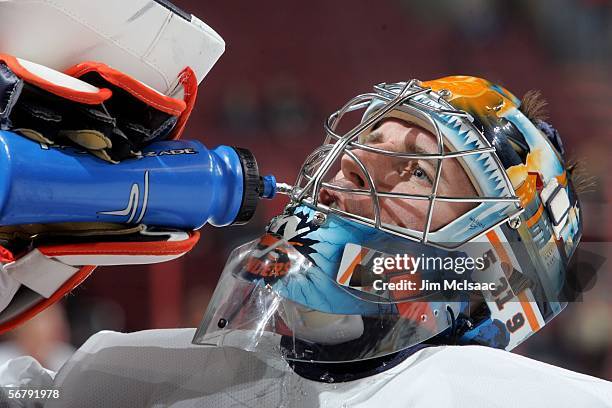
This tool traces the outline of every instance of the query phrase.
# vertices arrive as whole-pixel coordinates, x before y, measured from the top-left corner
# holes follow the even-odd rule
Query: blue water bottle
[[[224,146],[209,150],[198,141],[165,141],[152,144],[143,153],[142,158],[126,160],[118,164],[109,164],[85,152],[69,147],[57,148],[39,144],[9,131],[0,131],[0,225],[39,224],[70,222],[105,222],[159,226],[184,229],[197,229],[207,223],[219,226],[246,222],[253,216],[259,197],[272,198],[276,190],[276,182],[273,176],[260,177],[255,158],[248,150]]]

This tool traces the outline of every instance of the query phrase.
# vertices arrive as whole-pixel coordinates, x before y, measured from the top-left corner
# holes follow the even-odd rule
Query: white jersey
[[[151,330],[127,334],[105,331],[92,336],[57,374],[45,370],[32,359],[24,357],[9,362],[0,368],[0,385],[27,384],[60,388],[61,400],[48,400],[45,407],[185,407],[254,408],[285,407],[289,408],[352,407],[418,408],[423,407],[522,407],[589,408],[612,407],[612,383],[529,359],[512,353],[478,346],[443,346],[422,349],[391,369],[363,379],[334,384],[308,380],[297,375],[281,360],[267,360],[261,355],[234,349],[191,345],[194,329],[175,329],[171,330]]]

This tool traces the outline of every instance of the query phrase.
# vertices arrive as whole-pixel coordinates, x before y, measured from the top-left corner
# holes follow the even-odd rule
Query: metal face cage
[[[324,143],[308,156],[300,171],[296,182],[290,193],[291,201],[290,206],[303,203],[315,208],[325,214],[333,213],[386,232],[418,242],[428,243],[442,247],[457,247],[482,235],[494,227],[510,220],[515,221],[522,211],[519,199],[496,153],[495,149],[473,123],[473,119],[469,113],[455,108],[446,99],[450,93],[444,90],[436,92],[415,79],[407,82],[374,85],[374,92],[359,95],[351,99],[339,110],[330,115],[324,126],[326,134]],[[431,194],[411,194],[387,191],[380,191],[363,161],[354,153],[355,149],[383,155],[413,159],[431,160],[437,163]],[[432,239],[432,216],[436,202],[465,202],[503,206],[502,216],[498,217],[493,224],[487,225],[468,237],[461,238],[458,242],[442,242]],[[419,153],[390,151],[360,142],[359,137],[394,111],[398,111],[431,130],[437,141],[437,153]],[[444,159],[454,158],[463,159],[473,155],[486,156],[491,166],[496,167],[499,196],[488,194],[475,184],[479,196],[450,197],[437,194]],[[391,198],[429,201],[425,222],[421,231],[382,223],[380,198]],[[369,195],[373,208],[373,218],[367,217],[320,203],[319,194],[322,188],[346,194]],[[358,167],[364,176],[366,188],[347,188],[324,181],[334,163],[344,155],[348,156]],[[477,148],[461,150],[447,143],[445,148],[445,138],[441,129],[441,117],[459,124],[470,131],[470,138],[478,138]],[[343,134],[337,134],[338,124],[347,113],[368,108],[374,103],[381,107],[363,118],[360,123]],[[472,169],[465,165],[469,178],[474,180]]]

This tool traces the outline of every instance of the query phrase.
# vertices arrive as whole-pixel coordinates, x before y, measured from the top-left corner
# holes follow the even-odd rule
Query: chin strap
[[[447,312],[451,320],[451,324],[450,331],[447,337],[449,340],[448,344],[455,345],[459,344],[459,340],[466,332],[470,330],[475,326],[472,320],[466,315],[460,312],[456,317],[454,312],[450,306],[447,306]]]

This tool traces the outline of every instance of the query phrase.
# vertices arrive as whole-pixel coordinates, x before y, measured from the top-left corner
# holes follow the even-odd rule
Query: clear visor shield
[[[194,338],[195,344],[235,347],[243,350],[260,352],[292,360],[335,362],[363,360],[393,353],[423,342],[451,326],[450,309],[454,315],[460,314],[460,303],[442,299],[439,293],[422,293],[418,296],[389,296],[386,291],[373,292],[371,288],[354,289],[340,284],[324,273],[286,241],[269,234],[262,238],[235,249],[230,256],[202,322]]]
[[[375,87],[375,92],[357,96],[328,118],[326,125],[326,141],[308,157],[302,168],[293,193],[293,200],[314,206],[324,212],[331,212],[411,240],[455,247],[471,240],[520,213],[520,202],[492,146],[474,124],[473,119],[468,113],[456,109],[444,99],[444,94],[437,93],[413,80],[409,83],[381,84]]]

